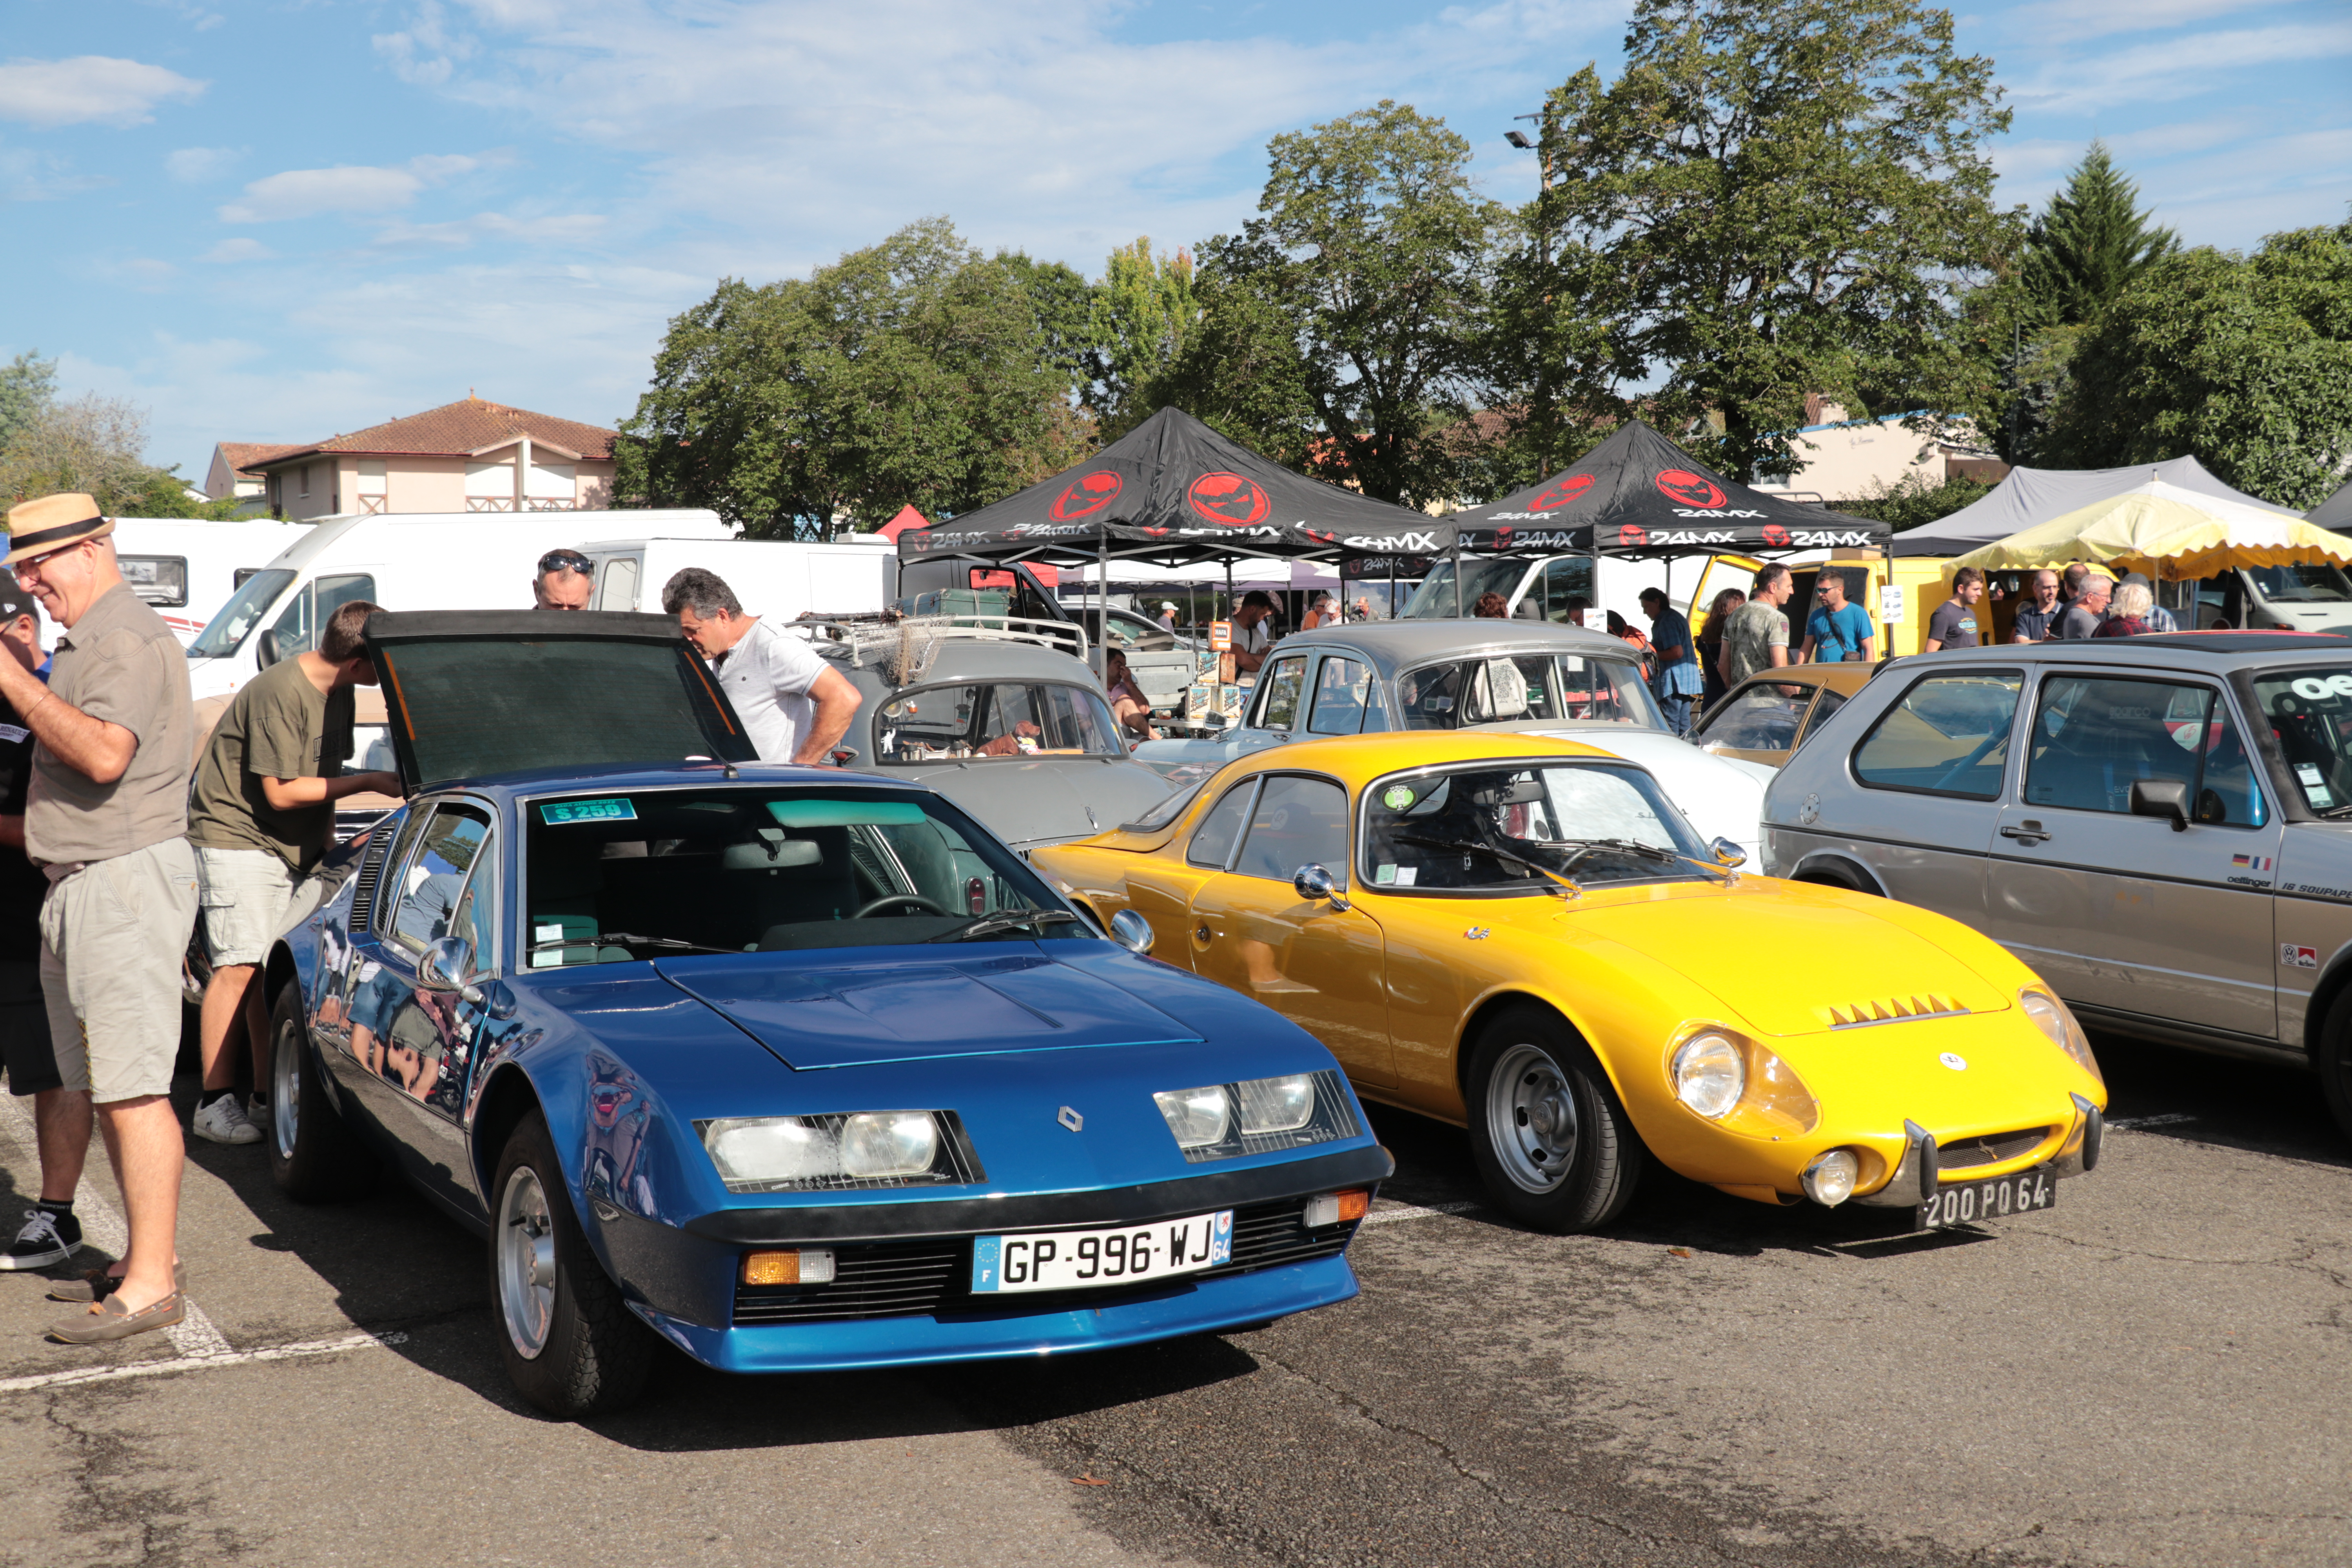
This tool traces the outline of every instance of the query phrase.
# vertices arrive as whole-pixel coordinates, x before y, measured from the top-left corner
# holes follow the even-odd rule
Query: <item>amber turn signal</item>
[[[830,1249],[805,1248],[754,1251],[744,1255],[740,1271],[741,1283],[753,1286],[787,1286],[831,1283],[835,1275],[834,1256]]]
[[[1305,1206],[1303,1219],[1306,1228],[1314,1229],[1361,1220],[1368,1211],[1371,1194],[1365,1189],[1352,1189],[1334,1194],[1322,1194],[1309,1199]]]

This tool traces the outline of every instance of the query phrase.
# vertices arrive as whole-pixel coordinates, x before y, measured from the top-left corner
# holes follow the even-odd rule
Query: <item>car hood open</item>
[[[941,946],[934,956],[896,952],[860,962],[828,962],[779,968],[776,954],[659,962],[656,967],[669,983],[718,1011],[797,1069],[824,1068],[1016,1051],[1202,1042],[1200,1033],[1128,991],[1023,943],[1013,950]]]

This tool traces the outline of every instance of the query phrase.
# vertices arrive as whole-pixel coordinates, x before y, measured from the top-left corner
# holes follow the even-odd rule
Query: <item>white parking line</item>
[[[1467,1201],[1454,1201],[1423,1206],[1402,1205],[1394,1207],[1377,1209],[1366,1215],[1360,1223],[1360,1227],[1432,1216],[1458,1215],[1480,1208],[1482,1205]]]
[[[189,1354],[114,1367],[86,1367],[55,1373],[0,1379],[0,1394],[142,1377],[392,1346],[405,1342],[407,1334],[397,1331],[375,1334],[362,1331],[326,1340],[295,1342],[239,1352],[224,1348],[218,1352]],[[217,1340],[218,1334],[206,1321],[205,1327]],[[198,1316],[192,1306],[190,1318]]]

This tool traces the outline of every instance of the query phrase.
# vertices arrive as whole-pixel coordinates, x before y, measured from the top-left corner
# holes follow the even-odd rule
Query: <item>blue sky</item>
[[[1533,191],[1534,163],[1501,137],[1548,88],[1592,59],[1613,73],[1629,6],[1574,0],[1240,4],[1133,0],[0,0],[0,356],[33,347],[61,359],[64,390],[127,396],[152,410],[150,456],[199,478],[215,441],[315,439],[464,396],[466,392],[587,421],[614,422],[632,409],[665,322],[729,273],[761,281],[806,270],[925,214],[948,214],[970,238],[1098,271],[1108,250],[1144,233],[1166,247],[1234,227],[1255,206],[1266,139],[1392,96],[1440,115],[1473,140],[1488,194],[1516,203]],[[2159,216],[2190,241],[2245,248],[2273,229],[2342,221],[2352,193],[2352,9],[2336,0],[2042,0],[1956,11],[1961,46],[1994,58],[2017,122],[1996,148],[2005,199],[2038,205],[2094,135],[2104,135]]]

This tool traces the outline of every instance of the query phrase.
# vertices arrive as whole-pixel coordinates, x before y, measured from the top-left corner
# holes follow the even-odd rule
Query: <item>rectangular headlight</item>
[[[1187,1161],[1196,1163],[1274,1152],[1353,1137],[1361,1131],[1351,1101],[1337,1071],[1326,1070],[1160,1092],[1153,1097]]]
[[[985,1178],[954,1111],[901,1110],[838,1114],[710,1119],[696,1122],[698,1133],[728,1190],[734,1192],[844,1189],[970,1184]]]

